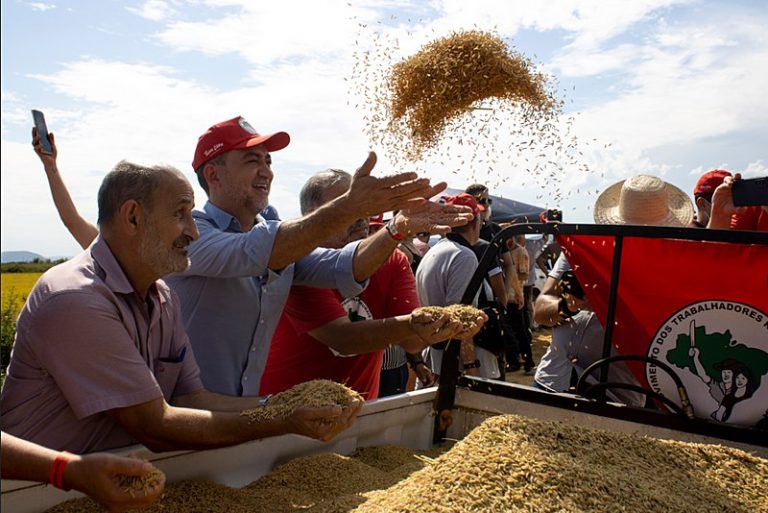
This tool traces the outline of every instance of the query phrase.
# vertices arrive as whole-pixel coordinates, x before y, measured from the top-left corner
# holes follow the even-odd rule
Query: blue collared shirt
[[[353,273],[353,261],[358,242],[352,243],[339,250],[319,248],[300,260],[279,271],[268,270],[268,263],[280,221],[266,221],[259,217],[254,227],[248,232],[242,233],[238,220],[208,201],[202,210],[193,213],[200,235],[189,247],[191,266],[187,271],[167,277],[166,281],[180,297],[185,327],[201,371],[202,382],[209,391],[231,395],[258,395],[261,377],[265,366],[271,341],[292,284],[338,289],[346,297],[358,295],[366,286],[355,281]]]

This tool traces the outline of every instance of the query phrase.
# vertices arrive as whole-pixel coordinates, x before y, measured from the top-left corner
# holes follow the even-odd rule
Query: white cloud
[[[127,10],[137,15],[152,21],[161,21],[172,15],[176,12],[174,8],[168,2],[160,0],[146,0],[139,8],[131,7],[126,7]]]
[[[365,7],[350,7],[342,0],[319,2],[223,2],[229,5],[239,5],[242,11],[224,15],[217,19],[196,22],[180,21],[172,22],[156,37],[165,44],[184,51],[198,51],[209,55],[236,54],[255,65],[266,65],[294,57],[305,57],[313,55],[333,56],[350,49],[356,33],[358,21],[369,21],[374,13]],[[282,24],[276,20],[286,20]]]
[[[32,10],[44,12],[56,8],[55,4],[40,2],[25,2]]]
[[[749,163],[742,172],[742,174],[745,178],[768,177],[768,163],[766,163],[762,160],[757,160],[757,161]]]
[[[580,121],[603,139],[616,140],[629,147],[646,150],[663,145],[680,144],[754,127],[762,127],[768,113],[768,107],[763,100],[764,91],[768,89],[768,47],[761,28],[765,20],[741,20],[737,22],[708,26],[675,27],[675,33],[680,36],[676,45],[645,46],[643,60],[630,69],[625,80],[626,87],[610,101],[601,103],[585,111]],[[717,31],[729,33],[730,38],[710,39],[704,34]]]

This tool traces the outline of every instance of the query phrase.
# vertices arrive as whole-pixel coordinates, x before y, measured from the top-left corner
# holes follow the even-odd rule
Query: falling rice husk
[[[549,206],[558,206],[575,195],[599,193],[597,189],[572,187],[574,175],[593,173],[585,159],[598,139],[579,139],[576,134],[578,112],[565,108],[567,91],[559,89],[557,77],[544,73],[542,67],[517,51],[511,42],[494,31],[458,30],[427,41],[415,54],[401,42],[398,30],[360,23],[351,75],[349,103],[361,111],[364,131],[371,147],[383,152],[393,167],[429,175],[440,170],[442,180],[448,172],[468,183],[482,183],[501,195],[510,184],[518,188],[522,182]],[[425,34],[408,32],[408,36],[419,38]]]
[[[559,105],[546,89],[547,75],[535,72],[531,60],[511,50],[503,39],[489,32],[477,31],[461,31],[429,43],[418,52],[393,67],[390,83],[392,92],[390,129],[396,132],[405,128],[412,139],[414,153],[418,156],[424,149],[435,146],[449,121],[471,110],[482,100],[493,98],[546,113]]]

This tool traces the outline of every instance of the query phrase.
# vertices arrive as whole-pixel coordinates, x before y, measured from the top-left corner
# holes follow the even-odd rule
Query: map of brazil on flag
[[[768,414],[768,245],[744,244],[624,236],[612,342],[619,354],[645,355],[667,363],[678,375],[686,387],[697,417],[744,425],[754,425]],[[600,235],[558,235],[558,240],[601,323],[606,323],[615,237]],[[642,385],[680,404],[674,381],[658,366],[641,362],[626,362]]]

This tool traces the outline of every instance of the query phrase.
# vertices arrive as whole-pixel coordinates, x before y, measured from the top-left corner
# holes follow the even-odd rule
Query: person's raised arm
[[[43,164],[55,206],[63,223],[83,249],[87,248],[99,233],[97,228],[82,217],[75,206],[57,167],[57,149],[54,134],[48,133],[52,148],[52,154],[42,153],[39,136],[36,128],[32,128],[32,144],[35,152]]]
[[[375,153],[370,152],[367,159],[354,175],[349,190],[340,196],[310,213],[296,220],[284,221],[280,226],[275,238],[268,264],[269,269],[279,270],[307,255],[324,241],[358,219],[407,206],[413,202],[424,202],[431,190],[428,179],[419,179],[415,173],[403,173],[387,177],[377,178],[370,175],[377,161]],[[387,256],[397,244],[392,244]],[[367,276],[359,280],[364,281]]]
[[[722,183],[714,191],[711,203],[711,213],[707,228],[718,229],[729,229],[731,226],[731,220],[733,215],[744,211],[745,209],[740,207],[736,207],[733,202],[733,183],[741,179],[741,173],[736,173],[733,177],[729,176],[725,177]]]
[[[558,325],[562,322],[562,318],[559,314],[559,302],[562,289],[556,279],[552,277],[547,277],[543,289],[537,298],[534,305],[534,321],[539,324],[551,327]]]
[[[67,489],[75,489],[86,494],[113,512],[148,507],[162,495],[165,483],[164,476],[142,494],[126,492],[119,484],[118,476],[144,476],[155,470],[154,466],[142,460],[103,453],[96,453],[80,456],[68,453],[64,454],[2,432],[2,479],[19,479],[46,482],[50,479],[54,462],[58,457],[64,457],[67,462],[64,468],[61,485]]]

